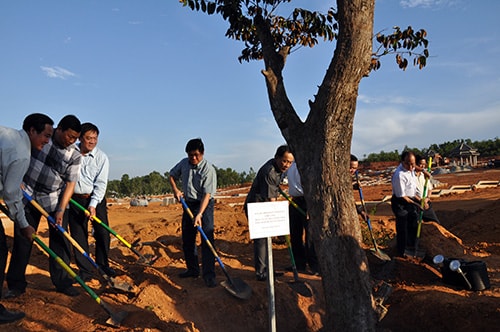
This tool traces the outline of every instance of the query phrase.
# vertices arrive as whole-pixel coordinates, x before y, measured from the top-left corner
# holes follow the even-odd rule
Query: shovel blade
[[[221,282],[221,285],[231,294],[236,297],[244,300],[249,299],[252,293],[252,288],[241,279],[239,278],[231,278],[231,280],[226,280]]]
[[[155,261],[160,257],[155,255],[149,254],[144,254],[146,255],[141,255],[137,261],[138,264],[147,265],[153,265]]]
[[[371,251],[374,256],[383,261],[391,261],[391,260],[390,256],[385,253],[379,249],[377,250],[373,248],[372,247]]]
[[[115,280],[111,278],[109,282],[109,286],[118,291],[126,293],[133,293],[133,287],[129,284],[126,282],[118,282]]]
[[[111,314],[109,318],[107,319],[106,324],[113,327],[120,327],[121,324],[123,320],[127,315],[127,312],[125,311],[119,311],[121,312]]]
[[[288,282],[288,285],[297,293],[304,297],[312,297],[313,295],[312,291],[308,284],[302,281],[298,280],[296,280]]]

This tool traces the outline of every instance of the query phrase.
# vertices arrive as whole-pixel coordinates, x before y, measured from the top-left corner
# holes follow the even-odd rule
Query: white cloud
[[[48,77],[53,78],[57,78],[65,80],[70,77],[72,77],[76,76],[74,73],[66,69],[57,66],[53,67],[39,66],[42,70]]]
[[[436,7],[448,6],[457,3],[457,0],[401,0],[400,3],[402,7],[414,8],[417,7],[427,8]]]

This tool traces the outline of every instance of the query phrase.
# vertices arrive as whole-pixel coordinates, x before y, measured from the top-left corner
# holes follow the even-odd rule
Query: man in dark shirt
[[[282,145],[277,150],[275,156],[264,164],[257,173],[245,202],[244,208],[247,215],[247,203],[276,201],[280,194],[279,187],[283,173],[286,172],[293,162],[294,158],[290,148],[286,145]],[[254,239],[254,260],[256,276],[257,280],[262,281],[267,280],[267,252],[266,237],[259,239]]]

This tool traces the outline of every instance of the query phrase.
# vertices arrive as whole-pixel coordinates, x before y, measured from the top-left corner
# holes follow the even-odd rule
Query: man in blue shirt
[[[204,159],[204,145],[200,137],[189,141],[186,146],[185,151],[189,157],[183,159],[170,170],[170,175],[169,180],[175,196],[177,200],[184,198],[188,206],[195,216],[194,222],[190,217],[185,210],[182,216],[182,232],[183,250],[186,262],[187,270],[178,276],[184,278],[190,277],[197,278],[200,272],[199,267],[197,250],[196,246],[197,226],[201,226],[209,241],[214,244],[214,196],[216,192],[217,184],[216,172],[214,167],[210,163]],[[205,241],[202,241],[202,273],[205,283],[209,287],[215,287],[215,256]],[[182,191],[179,190],[176,183],[179,179],[182,184]]]
[[[36,230],[27,222],[24,210],[24,205],[22,201],[23,195],[21,189],[22,179],[29,167],[31,150],[41,150],[49,141],[53,132],[53,120],[43,114],[36,113],[27,116],[24,120],[22,130],[18,130],[0,126],[0,195],[3,199],[16,226],[24,237],[30,241]],[[6,237],[3,224],[0,220],[0,285],[3,285],[8,252]],[[4,306],[0,304],[0,324],[9,323],[21,319],[26,315],[22,312],[14,312],[7,310]],[[0,298],[2,290],[0,286]]]

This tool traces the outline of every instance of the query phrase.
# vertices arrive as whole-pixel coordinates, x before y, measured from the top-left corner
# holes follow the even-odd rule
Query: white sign
[[[273,202],[266,202],[248,203],[248,214],[250,238],[253,239],[287,235],[290,233],[289,226],[289,208],[288,210],[289,203],[286,201],[275,201]]]

